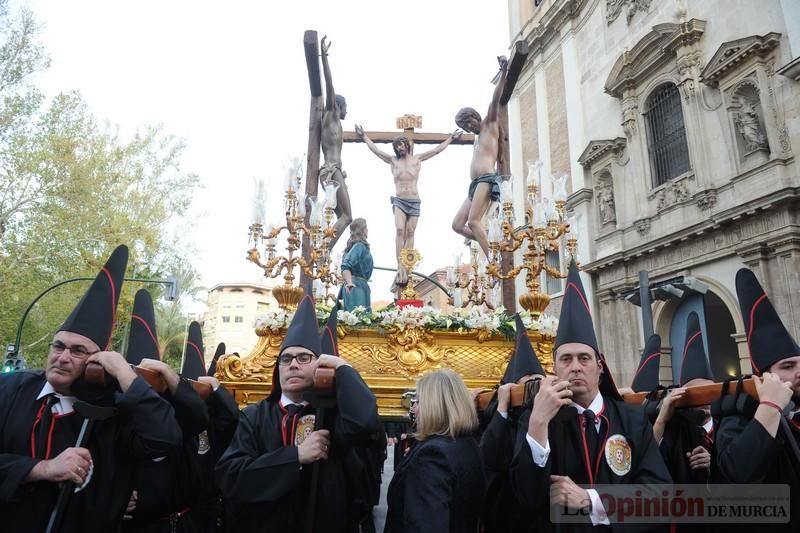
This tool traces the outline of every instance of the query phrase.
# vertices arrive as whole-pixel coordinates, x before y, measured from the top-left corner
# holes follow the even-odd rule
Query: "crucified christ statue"
[[[471,240],[477,240],[487,258],[489,254],[488,236],[480,221],[491,203],[500,199],[500,177],[495,169],[499,154],[500,136],[500,114],[507,104],[502,102],[501,97],[503,93],[507,75],[507,60],[500,58],[501,77],[496,85],[486,116],[483,120],[475,109],[467,107],[458,111],[455,118],[456,124],[466,131],[476,134],[470,170],[471,181],[468,192],[468,197],[459,209],[453,221],[452,227],[455,232]]]
[[[322,60],[323,72],[325,80],[326,96],[325,106],[322,118],[321,141],[321,147],[324,157],[324,162],[319,172],[319,180],[324,188],[329,180],[338,184],[336,214],[337,220],[334,226],[335,235],[330,241],[328,248],[332,249],[352,220],[352,215],[349,194],[345,181],[346,175],[342,168],[341,157],[343,142],[343,132],[341,121],[345,118],[347,110],[345,98],[334,91],[328,59],[328,51],[332,43],[324,36],[321,41]]]
[[[396,232],[396,255],[398,267],[396,281],[398,285],[405,285],[408,281],[408,274],[400,261],[400,251],[405,248],[414,248],[414,236],[420,214],[420,200],[417,186],[422,162],[442,152],[453,140],[457,140],[462,134],[462,130],[457,130],[434,148],[419,155],[413,154],[413,148],[411,143],[405,135],[400,135],[391,142],[395,153],[395,157],[380,150],[364,131],[360,125],[355,125],[355,132],[374,154],[383,161],[390,164],[397,195],[390,198],[395,220]]]

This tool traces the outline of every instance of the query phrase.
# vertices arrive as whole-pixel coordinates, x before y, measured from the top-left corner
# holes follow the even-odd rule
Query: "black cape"
[[[584,523],[551,524],[549,498],[550,475],[568,476],[578,485],[590,488],[590,480],[583,451],[583,436],[574,407],[564,407],[549,424],[548,430],[550,453],[544,467],[539,467],[534,463],[531,451],[526,439],[530,410],[526,411],[520,418],[518,429],[518,438],[510,471],[512,485],[529,519],[537,522],[540,531],[578,532],[583,531],[665,531],[667,526],[659,524],[630,524],[607,526],[593,526],[587,515]],[[600,458],[596,484],[672,484],[671,479],[654,439],[652,427],[645,417],[642,408],[604,397],[605,413],[610,423],[608,435],[623,435],[631,448],[631,459],[629,472],[621,476],[614,473],[604,458]]]
[[[173,395],[168,390],[163,396],[174,408],[176,421],[182,433],[182,447],[165,456],[154,460],[139,461],[136,468],[135,482],[138,498],[136,509],[131,513],[133,518],[123,523],[123,532],[192,532],[196,531],[189,514],[199,501],[207,483],[199,466],[201,460],[199,435],[207,430],[209,419],[205,403],[185,379],[181,379]],[[170,523],[169,517],[174,514],[174,524]]]
[[[216,477],[226,503],[228,530],[246,532],[299,532],[304,531],[312,465],[299,465],[297,446],[283,446],[281,423],[284,412],[277,401],[265,400],[244,409],[230,445],[216,466]],[[326,417],[333,438],[328,460],[321,463],[315,524],[313,530],[337,533],[346,531],[357,518],[347,515],[349,499],[345,461],[346,450],[353,446],[368,446],[380,427],[375,397],[355,370],[347,365],[336,369],[336,386],[337,406]]]
[[[171,406],[157,395],[142,379],[137,377],[126,392],[114,395],[118,413],[116,417],[96,423],[88,447],[93,459],[94,469],[91,480],[83,491],[73,494],[63,521],[62,532],[103,533],[116,530],[127,504],[133,481],[133,466],[138,458],[153,458],[164,455],[180,444],[180,433],[174,421],[174,412]],[[47,482],[25,483],[25,479],[39,460],[31,457],[31,437],[34,421],[43,401],[36,399],[46,381],[43,371],[32,371],[3,375],[0,379],[0,518],[3,531],[37,532],[45,530],[58,493],[57,484]],[[77,412],[54,418],[50,458],[54,458],[66,448],[75,445],[82,421]]]
[[[757,484],[788,484],[790,488],[790,510],[791,522],[784,524],[758,524],[758,532],[795,532],[800,530],[800,473],[798,467],[791,458],[791,450],[780,427],[776,437],[772,437],[757,420],[741,415],[731,415],[722,418],[715,434],[715,447],[717,451],[713,473],[716,483]],[[726,530],[737,531],[753,531],[754,524],[743,524],[737,527],[726,525]],[[793,423],[789,422],[793,440],[800,445],[800,431]]]
[[[517,502],[511,482],[509,472],[514,453],[517,433],[517,420],[520,410],[513,407],[508,414],[508,418],[504,418],[495,409],[492,417],[482,434],[480,442],[481,457],[486,477],[487,491],[483,515],[484,533],[502,533],[511,531],[523,533],[536,530],[531,522],[525,519],[521,507]]]

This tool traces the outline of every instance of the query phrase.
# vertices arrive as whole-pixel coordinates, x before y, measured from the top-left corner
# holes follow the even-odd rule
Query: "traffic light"
[[[3,373],[8,373],[16,371],[24,368],[23,362],[16,352],[15,345],[13,344],[8,344],[5,358],[2,370]]]

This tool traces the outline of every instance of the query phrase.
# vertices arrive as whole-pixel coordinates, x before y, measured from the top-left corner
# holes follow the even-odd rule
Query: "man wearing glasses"
[[[379,427],[375,397],[358,374],[344,359],[321,353],[320,334],[313,302],[307,295],[300,303],[282,344],[273,375],[272,391],[266,399],[243,410],[232,442],[217,464],[216,471],[219,485],[228,503],[227,516],[230,531],[253,532],[281,532],[322,531],[333,533],[349,531],[356,517],[347,516],[348,503],[353,494],[347,483],[348,468],[345,457],[348,447],[367,444],[378,434]],[[315,410],[304,400],[304,393],[311,390],[316,368],[335,368],[336,406],[325,415],[324,429],[315,430]],[[305,522],[312,511],[308,506],[313,490],[316,494],[313,529]],[[312,473],[317,462],[319,472],[318,485],[312,486]]]
[[[87,292],[51,342],[45,371],[18,372],[0,377],[0,514],[3,531],[44,531],[56,502],[60,483],[76,487],[63,514],[61,532],[106,532],[115,530],[125,509],[134,459],[161,456],[180,445],[180,437],[172,407],[138,377],[120,354],[110,350],[116,308],[127,261],[127,247],[121,246],[116,249]],[[75,447],[84,420],[74,409],[75,400],[114,405],[117,416],[96,423],[89,440],[81,447]],[[84,382],[83,370],[89,362],[99,363],[118,387],[93,389]]]

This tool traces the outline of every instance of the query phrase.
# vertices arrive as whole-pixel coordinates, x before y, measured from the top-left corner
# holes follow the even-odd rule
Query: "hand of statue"
[[[311,463],[323,459],[327,459],[330,445],[330,432],[327,430],[318,430],[310,433],[298,447],[298,460],[301,465]]]
[[[508,59],[504,56],[497,56],[497,60],[500,67],[500,70],[506,70],[507,68],[508,63]]]
[[[463,135],[464,131],[460,129],[456,129],[451,135],[452,140],[456,140],[458,139]]]
[[[327,53],[332,43],[329,41],[327,41],[327,36],[323,36],[321,40],[321,47],[322,53],[323,55],[327,55]]]
[[[355,126],[355,131],[358,136],[363,140],[365,136],[365,134],[362,126],[357,124]]]

